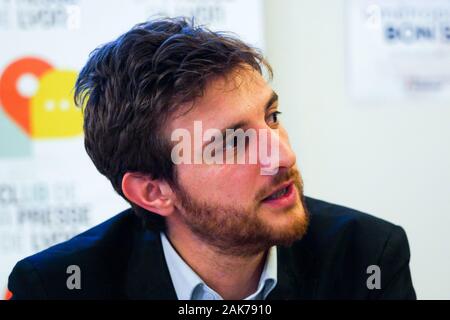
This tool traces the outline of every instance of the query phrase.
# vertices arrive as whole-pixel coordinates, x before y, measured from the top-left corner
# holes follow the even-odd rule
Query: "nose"
[[[268,130],[266,134],[260,135],[260,149],[259,155],[260,171],[262,175],[276,175],[280,169],[289,169],[295,165],[296,161],[296,156],[291,147],[286,133],[283,132],[279,129],[275,130]],[[264,153],[264,144],[267,146]],[[261,139],[265,136],[265,139]]]

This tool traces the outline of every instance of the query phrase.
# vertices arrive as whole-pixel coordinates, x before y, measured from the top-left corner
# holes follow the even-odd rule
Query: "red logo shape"
[[[40,78],[44,73],[53,68],[49,63],[41,59],[30,57],[26,57],[18,60],[9,65],[4,71],[0,78],[0,101],[5,111],[26,134],[30,135],[31,131],[30,110],[29,105],[30,98],[22,96],[17,89],[17,83],[20,77],[28,73]]]

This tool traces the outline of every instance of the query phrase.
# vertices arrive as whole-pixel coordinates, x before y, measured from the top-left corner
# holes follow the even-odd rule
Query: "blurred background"
[[[306,195],[360,210],[400,225],[406,230],[410,244],[413,282],[419,299],[450,299],[450,242],[447,230],[450,226],[450,0],[198,0],[39,0],[0,0],[0,292],[6,294],[7,277],[17,260],[64,240],[110,217],[128,206],[114,191],[108,181],[99,174],[84,152],[80,114],[72,102],[74,80],[90,52],[99,45],[113,39],[137,23],[155,16],[194,16],[198,22],[209,25],[212,29],[232,31],[251,44],[262,49],[275,71],[273,86],[280,96],[282,120],[287,128],[304,178]]]

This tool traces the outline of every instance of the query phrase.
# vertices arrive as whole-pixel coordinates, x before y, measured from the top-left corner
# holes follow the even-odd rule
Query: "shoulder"
[[[140,221],[133,213],[129,208],[108,220],[84,232],[65,242],[58,244],[22,260],[17,263],[9,276],[8,287],[13,294],[13,299],[68,298],[72,295],[82,298],[83,294],[90,296],[106,296],[113,295],[111,283],[114,278],[123,274],[132,244],[134,231],[140,226]],[[81,272],[81,290],[68,290],[66,281],[76,267]]]
[[[370,290],[367,290],[366,282],[369,272],[375,267],[382,272],[381,281],[382,290],[370,292],[371,297],[377,295],[386,297],[390,294],[402,297],[415,297],[411,282],[409,269],[410,251],[406,234],[402,227],[387,221],[357,210],[311,198],[306,198],[306,206],[309,212],[310,224],[306,235],[299,241],[293,247],[311,252],[315,262],[315,271],[323,284],[320,289],[324,292],[328,291],[327,296],[350,297],[368,297]],[[403,282],[402,288],[390,290],[389,288],[394,287],[400,276]]]
[[[403,250],[402,254],[409,259],[409,249],[406,234],[403,228],[390,222],[376,217],[372,215],[354,209],[312,198],[306,197],[306,206],[309,212],[310,220],[309,228],[304,240],[319,255],[324,255],[331,254],[336,250],[345,250],[346,254],[361,257],[369,257],[374,258],[372,260],[391,249],[392,245],[400,244]]]
[[[370,214],[340,205],[335,204],[312,198],[306,197],[306,206],[310,215],[310,227],[308,233],[308,239],[313,239],[320,244],[324,242],[330,245],[330,241],[335,243],[338,242],[352,240],[357,241],[360,245],[371,246],[379,246],[384,244],[388,238],[398,233],[405,234],[402,228],[388,221],[376,217]]]

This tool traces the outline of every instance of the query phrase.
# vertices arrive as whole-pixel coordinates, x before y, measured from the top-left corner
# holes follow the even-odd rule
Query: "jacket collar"
[[[140,300],[146,299],[155,300],[176,300],[177,297],[163,253],[161,241],[158,233],[141,229],[135,236],[133,247],[129,262],[126,283],[126,293],[129,299]]]
[[[267,297],[267,300],[308,300],[315,299],[318,283],[317,270],[318,272],[318,265],[315,258],[303,240],[299,240],[290,247],[278,247],[278,281],[277,285]]]
[[[128,266],[126,282],[126,294],[129,299],[176,300],[177,297],[176,293],[165,258],[159,233],[145,230],[141,230],[135,233],[134,243]],[[317,274],[318,266],[316,260],[303,239],[294,243],[292,247],[278,247],[277,252],[278,267],[277,268],[278,278],[276,286],[267,297],[267,300],[275,300],[314,299],[316,293],[318,282]]]

